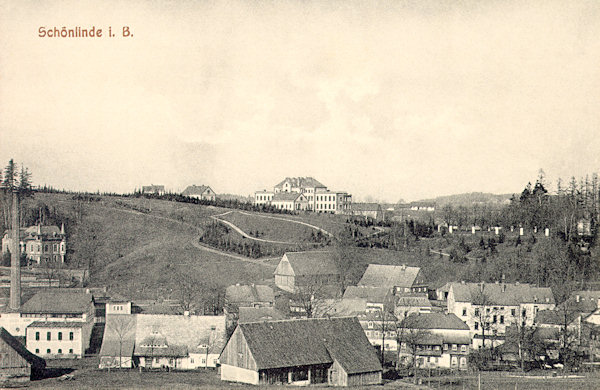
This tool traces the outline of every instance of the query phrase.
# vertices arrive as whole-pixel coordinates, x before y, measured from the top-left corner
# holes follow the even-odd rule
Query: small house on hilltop
[[[186,188],[182,193],[183,196],[193,197],[202,200],[216,201],[216,194],[209,186],[203,185],[195,186],[197,185],[191,185]]]
[[[276,286],[285,291],[293,293],[299,289],[309,287],[315,289],[327,286],[339,287],[340,283],[340,275],[331,252],[321,251],[308,251],[304,252],[285,252],[274,273],[275,281]]]
[[[358,285],[363,286],[386,287],[392,290],[394,294],[405,292],[427,292],[427,286],[421,271],[420,267],[412,267],[404,265],[398,266],[391,265],[369,264]]]
[[[161,195],[165,193],[165,189],[164,185],[150,185],[148,186],[142,186],[142,193],[145,194],[150,194]]]
[[[322,383],[337,386],[362,386],[382,383],[382,367],[374,349],[370,344],[356,318],[332,318],[276,321],[239,324],[220,355],[221,380],[254,384],[284,384],[305,385]]]

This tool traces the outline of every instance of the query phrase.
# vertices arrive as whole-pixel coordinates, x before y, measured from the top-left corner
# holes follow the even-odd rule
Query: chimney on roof
[[[60,234],[64,235],[65,233],[64,227],[64,223],[62,223],[61,226]]]
[[[402,271],[406,270],[406,264],[402,264],[401,266],[401,270],[404,270]]]
[[[461,280],[461,284],[463,284],[464,286],[465,282],[464,280],[463,280]]]
[[[484,282],[481,282],[480,285],[480,292],[483,292],[484,288]]]
[[[506,292],[506,284],[503,282],[501,286],[502,286],[502,292]]]
[[[578,293],[576,296],[576,302],[579,303],[580,301],[580,296]]]
[[[190,315],[190,311],[186,310],[183,312],[184,317],[189,317]]]

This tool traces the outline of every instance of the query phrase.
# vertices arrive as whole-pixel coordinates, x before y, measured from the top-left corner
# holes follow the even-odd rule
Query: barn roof
[[[44,290],[37,293],[24,304],[21,309],[21,313],[59,313],[80,314],[87,313],[90,309],[90,305],[93,301],[92,294],[82,291],[70,291],[67,289],[58,289],[52,289]]]
[[[245,323],[262,321],[281,320],[286,318],[280,311],[272,307],[241,307],[239,310],[238,319],[238,323]]]
[[[306,251],[304,252],[287,252],[283,255],[289,262],[294,272],[295,276],[326,275],[330,275],[339,274],[339,272],[333,258],[333,253],[325,251]]]
[[[46,363],[45,360],[34,354],[29,351],[26,347],[7,331],[2,327],[0,327],[0,338],[18,354],[29,363],[33,366],[40,368],[44,368]]]
[[[249,304],[255,302],[274,302],[274,295],[273,290],[271,287],[264,285],[253,285],[231,285],[226,288],[226,299],[229,304],[234,303],[245,303]]]
[[[374,264],[369,264],[358,285],[364,286],[393,287],[411,287],[415,282],[415,280],[421,268],[418,267],[386,265]]]
[[[430,313],[426,313],[412,314],[405,318],[401,323],[401,327],[415,329],[424,329],[431,330],[435,329],[460,330],[468,330],[470,329],[466,323],[461,320],[454,314],[447,314],[435,312]]]
[[[258,369],[265,369],[333,363],[334,359],[350,374],[368,372],[381,371],[382,367],[374,349],[369,342],[361,326],[356,318],[346,318],[290,320],[239,324],[238,329],[242,332],[255,361]]]
[[[376,303],[385,303],[387,298],[390,293],[390,289],[386,287],[362,286],[348,286],[345,291],[343,297],[344,298],[352,299],[356,298],[361,299],[365,299],[369,302]]]
[[[536,287],[526,283],[452,283],[451,285],[454,295],[455,302],[470,302],[476,304],[478,300],[484,299],[491,305],[518,306],[522,303],[542,303],[555,304],[554,297],[550,288]]]

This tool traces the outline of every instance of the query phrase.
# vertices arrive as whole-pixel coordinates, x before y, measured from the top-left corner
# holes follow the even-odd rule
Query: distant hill
[[[419,202],[435,202],[438,207],[450,204],[453,206],[470,206],[474,204],[498,204],[508,203],[513,194],[497,194],[478,192],[473,192],[471,193],[467,193],[443,196],[436,197],[436,198],[422,200]]]

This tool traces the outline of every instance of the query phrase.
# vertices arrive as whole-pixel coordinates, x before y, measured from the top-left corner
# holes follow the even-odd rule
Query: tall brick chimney
[[[19,211],[19,202],[17,190],[13,190],[12,209],[12,231],[13,235],[12,239],[11,260],[11,272],[10,295],[9,307],[13,310],[19,310],[21,303],[21,281],[20,258],[21,253],[20,248],[20,234]]]

